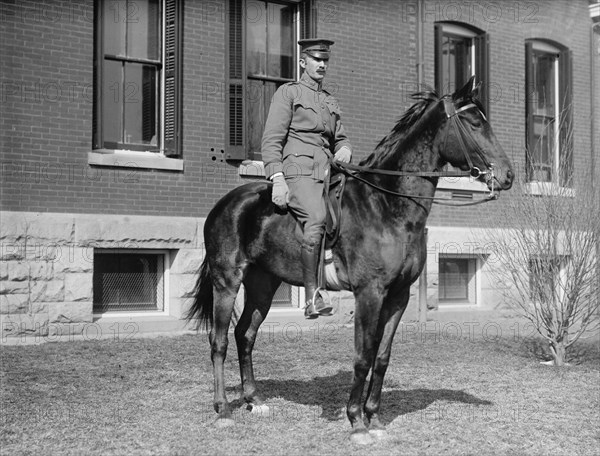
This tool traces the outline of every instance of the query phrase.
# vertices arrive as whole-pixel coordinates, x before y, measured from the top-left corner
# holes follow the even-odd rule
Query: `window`
[[[283,281],[276,291],[272,301],[272,307],[277,308],[288,308],[293,305],[292,294],[292,286],[284,282]]]
[[[438,294],[440,304],[477,304],[476,287],[476,273],[477,259],[473,258],[467,258],[439,257],[439,283]]]
[[[311,1],[269,1],[231,0],[229,4],[228,63],[228,94],[226,107],[228,114],[226,132],[227,136],[226,155],[227,160],[242,160],[247,158],[260,160],[260,150],[262,135],[272,95],[280,85],[297,79],[298,75],[297,40],[312,36],[316,33]]]
[[[560,281],[566,264],[567,258],[558,256],[559,257],[543,257],[533,258],[529,260],[529,283],[530,295],[533,302],[544,302],[552,304],[556,303],[561,292]]]
[[[529,181],[554,183],[563,187],[572,187],[572,179],[571,77],[571,55],[570,51],[545,41],[531,40],[526,43],[526,107],[527,177]]]
[[[480,30],[470,26],[453,23],[436,23],[434,27],[435,41],[435,80],[436,90],[441,94],[451,93],[465,84],[472,75],[476,76],[476,81],[481,83],[479,98],[487,114],[488,108],[489,66],[488,64],[489,46],[488,34]]]
[[[93,313],[120,312],[132,312],[165,311],[166,281],[168,266],[168,255],[164,252],[142,251],[107,251],[94,251],[93,294]]]
[[[181,30],[181,2],[174,0],[98,0],[95,4],[94,112],[93,131],[93,148],[108,151],[127,151],[148,152],[168,157],[181,158],[181,150],[179,129],[181,122],[180,84],[181,74],[180,42]]]

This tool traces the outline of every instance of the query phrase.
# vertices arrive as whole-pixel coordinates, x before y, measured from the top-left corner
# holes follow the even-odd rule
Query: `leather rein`
[[[498,195],[495,191],[493,163],[488,162],[478,144],[460,120],[458,114],[469,109],[475,108],[479,110],[476,104],[472,103],[467,104],[457,109],[449,99],[445,98],[443,100],[447,119],[450,123],[446,130],[444,141],[444,148],[448,138],[448,131],[452,125],[458,133],[457,137],[470,169],[469,171],[397,171],[373,168],[335,161],[331,161],[333,168],[368,185],[377,190],[390,195],[412,199],[425,199],[430,200],[435,204],[450,206],[471,206],[498,199]],[[470,177],[477,178],[484,176],[486,183],[491,182],[491,188],[487,197],[476,201],[465,203],[451,203],[442,198],[400,193],[384,188],[358,175],[363,173],[407,177]],[[478,167],[474,166],[471,158],[467,152],[466,146],[469,142],[473,145],[473,149],[486,166],[487,171],[481,171]],[[485,118],[484,114],[480,111],[481,115]]]

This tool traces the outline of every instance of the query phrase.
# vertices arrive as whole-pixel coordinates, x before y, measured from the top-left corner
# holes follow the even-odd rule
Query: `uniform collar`
[[[300,78],[300,82],[304,85],[316,91],[322,91],[322,84],[315,81],[305,72],[304,72]]]

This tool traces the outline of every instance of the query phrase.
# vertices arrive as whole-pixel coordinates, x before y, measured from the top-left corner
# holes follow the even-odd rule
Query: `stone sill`
[[[526,194],[534,196],[550,196],[565,197],[574,198],[576,194],[575,190],[571,188],[563,187],[551,182],[542,182],[536,181],[534,182],[530,182],[525,184],[525,190]]]
[[[113,150],[100,149],[88,153],[88,164],[92,165],[131,168],[156,169],[174,171],[183,171],[184,165],[182,159],[168,158],[161,154],[150,152],[145,152]]]
[[[443,177],[438,180],[437,190],[446,190],[465,191],[469,191],[479,193],[485,193],[489,191],[487,185],[471,177]]]
[[[265,177],[264,163],[263,161],[249,160],[245,160],[241,162],[241,163],[238,169],[239,176],[250,177]]]

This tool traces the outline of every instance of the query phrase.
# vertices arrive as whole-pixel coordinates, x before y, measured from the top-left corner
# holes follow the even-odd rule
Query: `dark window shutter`
[[[560,186],[571,187],[573,184],[572,180],[574,175],[573,170],[573,142],[572,105],[572,51],[568,50],[564,50],[559,53],[559,107],[560,111],[559,115],[560,135],[560,157],[559,162]]]
[[[533,165],[532,160],[535,148],[534,131],[534,106],[535,102],[534,98],[535,81],[533,71],[533,46],[531,42],[525,42],[525,100],[526,122],[525,128],[526,136],[526,157],[527,179],[529,182],[533,177]]]
[[[102,110],[101,103],[101,95],[102,80],[101,76],[103,59],[102,38],[101,2],[96,1],[94,4],[94,54],[93,77],[93,108],[92,131],[92,148],[97,149],[101,148],[102,144],[101,140],[102,136],[100,119]]]
[[[226,160],[242,160],[246,158],[245,141],[245,120],[244,91],[246,76],[245,68],[244,13],[245,9],[244,0],[229,0],[228,49],[229,56],[228,67],[226,132]]]
[[[314,0],[305,0],[299,5],[300,21],[300,35],[299,39],[311,38],[317,36],[317,11]]]
[[[483,106],[489,121],[490,114],[489,109],[489,95],[490,89],[489,66],[489,35],[486,33],[482,33],[474,38],[476,57],[475,55],[476,65],[475,73],[477,78],[477,81],[482,83],[480,88],[479,99]]]
[[[443,28],[442,24],[434,24],[434,56],[435,60],[434,62],[435,84],[435,88],[439,95],[444,95],[443,78],[443,57],[442,53],[443,43]]]
[[[164,139],[165,155],[172,157],[182,157],[181,135],[182,89],[182,17],[183,1],[173,0],[165,0],[165,38],[164,61],[165,82],[164,93]]]

